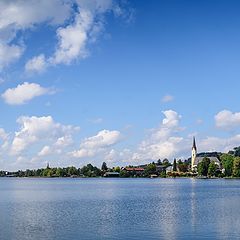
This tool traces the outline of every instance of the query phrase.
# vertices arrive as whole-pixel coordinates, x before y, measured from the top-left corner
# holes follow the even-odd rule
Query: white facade
[[[195,138],[194,136],[193,141],[192,153],[191,162],[191,170],[194,171],[194,169],[196,166],[195,167],[195,162],[197,155],[197,150],[196,145]]]

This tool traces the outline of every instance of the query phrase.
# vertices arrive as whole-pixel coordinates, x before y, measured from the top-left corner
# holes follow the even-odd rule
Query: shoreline
[[[153,179],[187,179],[206,180],[217,180],[221,179],[226,180],[240,180],[240,177],[164,177],[157,177],[153,178],[149,177],[68,177],[70,176],[64,177],[51,177],[33,176],[26,177],[12,176],[2,176],[0,179],[39,179]]]

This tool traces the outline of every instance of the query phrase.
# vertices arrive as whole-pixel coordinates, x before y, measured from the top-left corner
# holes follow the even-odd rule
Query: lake
[[[158,179],[70,179],[63,178],[49,179],[14,178],[0,178],[0,240],[35,240],[42,239],[46,240],[109,239],[224,239],[239,239],[240,235],[240,180],[234,180]]]

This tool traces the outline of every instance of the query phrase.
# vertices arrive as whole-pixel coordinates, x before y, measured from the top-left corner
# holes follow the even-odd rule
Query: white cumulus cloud
[[[85,10],[81,10],[81,11],[76,17],[75,23],[64,28],[59,28],[57,31],[57,36],[59,41],[58,46],[55,53],[53,58],[51,60],[53,64],[57,64],[62,63],[67,64],[71,63],[71,61],[76,59],[79,58],[83,58],[87,56],[86,46],[87,40],[88,39],[87,32],[92,24],[93,21],[91,13]]]
[[[46,69],[47,67],[52,66],[59,64],[70,64],[80,59],[86,58],[89,54],[88,46],[97,40],[99,35],[104,31],[105,21],[104,17],[106,13],[112,12],[114,16],[119,17],[126,18],[128,15],[126,10],[117,2],[121,1],[107,0],[65,0],[65,8],[69,7],[69,3],[75,4],[76,9],[71,11],[71,17],[67,24],[61,25],[56,29],[56,36],[58,41],[55,50],[54,54],[52,56],[46,57],[42,54],[36,56],[29,60],[25,66],[26,72],[32,71],[40,72]]]
[[[50,154],[51,152],[50,147],[48,146],[44,146],[40,152],[39,151],[38,156],[45,156]]]
[[[33,27],[35,23],[36,24],[48,21],[51,24],[59,24],[64,22],[69,16],[71,8],[70,1],[58,0],[40,0],[36,1],[32,0],[2,0],[0,3],[0,7],[1,11],[0,16],[0,30],[5,28],[10,27],[17,29],[25,29],[29,27]]]
[[[1,96],[7,104],[14,105],[19,105],[27,103],[29,101],[34,98],[42,95],[49,94],[53,93],[53,90],[49,88],[45,88],[40,86],[39,84],[33,83],[24,82],[23,84],[19,84],[16,88],[10,88],[5,91]]]
[[[113,10],[113,0],[93,0],[89,1],[83,0],[77,0],[78,10],[75,14],[75,17],[73,23],[66,26],[58,28],[57,31],[58,44],[55,53],[53,57],[50,57],[49,61],[53,64],[69,64],[73,61],[79,59],[84,58],[88,56],[87,44],[96,41],[97,37],[101,32],[104,28],[104,24],[103,15],[108,11]]]
[[[229,130],[233,129],[237,127],[240,127],[240,112],[238,112],[234,113],[228,110],[224,110],[222,111],[221,111],[215,115],[215,122],[217,127],[220,128],[224,129]]]
[[[69,18],[71,11],[71,5],[70,1],[66,0],[41,0],[37,1],[31,0],[2,0],[0,3],[0,64],[0,70],[4,67],[16,60],[23,54],[24,48],[17,37],[17,33],[22,30],[22,34],[26,29],[32,29],[41,23],[46,23],[52,25],[56,25],[63,24],[65,20]],[[14,40],[17,42],[15,45],[9,43]]]
[[[27,72],[42,72],[46,69],[47,65],[47,64],[44,54],[40,54],[39,56],[34,57],[27,62],[25,66],[26,73]]]
[[[14,134],[7,133],[3,128],[0,128],[0,154],[3,166],[12,166],[20,168],[29,167],[29,164],[39,167],[43,166],[44,161],[49,161],[57,166],[78,165],[86,164],[90,161],[99,166],[104,161],[114,166],[118,165],[123,166],[130,165],[136,165],[156,161],[160,159],[168,158],[171,162],[174,158],[180,158],[184,159],[191,156],[192,138],[193,134],[189,134],[185,129],[181,127],[181,115],[175,111],[171,110],[162,111],[163,118],[158,127],[148,130],[146,136],[136,145],[132,145],[127,141],[132,139],[123,138],[119,130],[103,130],[92,136],[80,140],[80,146],[77,148],[74,135],[80,128],[69,125],[64,125],[55,121],[51,116],[44,116],[40,117],[34,116],[22,116],[17,119],[19,127]],[[237,146],[239,146],[240,138],[240,134],[234,134],[230,136],[219,137],[212,135],[199,137],[197,133],[193,133],[197,138],[197,147],[199,152],[216,151],[227,152]],[[13,165],[8,163],[5,159],[11,160]],[[122,140],[127,142],[118,144]]]
[[[150,135],[146,137],[146,139],[141,142],[136,152],[132,156],[132,161],[138,162],[149,160],[156,160],[160,158],[172,158],[178,154],[186,150],[186,145],[184,144],[185,140],[180,134],[182,132],[183,128],[180,127],[180,122],[181,116],[176,112],[172,110],[162,111],[165,117],[162,121],[159,128],[150,130]]]
[[[0,40],[0,71],[2,69],[19,58],[21,55],[24,49],[22,46],[13,45],[8,45],[4,43],[3,42],[2,44]]]
[[[63,136],[59,138],[58,138],[55,144],[55,146],[60,147],[65,147],[71,145],[73,142],[72,136],[70,135],[65,135],[67,136]]]
[[[43,141],[44,143],[49,142],[55,143],[61,138],[68,138],[68,136],[79,130],[79,129],[70,125],[64,125],[55,122],[51,116],[47,116],[39,117],[34,116],[30,117],[26,116],[22,116],[17,119],[17,122],[20,126],[20,130],[16,132],[14,138],[12,142],[11,150],[11,154],[15,155],[19,154],[25,150],[29,146],[35,143],[40,143]],[[42,151],[45,152],[47,151]]]
[[[79,158],[88,157],[92,157],[96,155],[98,153],[103,151],[109,147],[117,143],[121,140],[121,134],[119,131],[101,130],[97,135],[84,139],[80,145],[80,149],[78,150],[76,150],[71,153],[73,157]]]
[[[76,60],[84,58],[89,55],[88,50],[88,45],[96,41],[98,37],[104,30],[106,24],[105,17],[106,13],[111,12],[113,16],[120,17],[126,21],[133,19],[133,10],[129,5],[127,1],[113,0],[27,0],[0,0],[0,70],[7,66],[15,60],[21,57],[27,45],[24,41],[23,37],[27,30],[36,31],[40,25],[51,26],[56,32],[57,44],[53,55],[45,56],[43,52],[32,57],[25,65],[25,72],[43,72],[47,67],[59,64],[69,64]]]

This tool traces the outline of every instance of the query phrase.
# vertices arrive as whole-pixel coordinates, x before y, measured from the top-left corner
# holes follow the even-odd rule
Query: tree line
[[[111,168],[107,166],[106,162],[103,162],[101,168],[96,167],[91,164],[86,165],[81,168],[77,168],[73,166],[67,167],[66,168],[56,167],[51,168],[49,165],[45,168],[33,170],[28,169],[24,171],[20,170],[15,172],[0,171],[0,177],[6,177],[4,176],[13,177],[103,177],[106,172],[118,172],[120,177],[126,178],[127,177],[149,177],[153,174],[157,174],[160,176],[165,177],[165,172],[161,173],[157,170],[157,166],[161,165],[166,167],[171,165],[167,159],[162,160],[164,161],[158,160],[157,163],[153,162],[145,165],[143,172],[139,173],[135,171],[130,172],[125,169],[135,167],[130,165],[125,168],[120,168],[119,166]]]
[[[150,177],[151,175],[155,175],[161,177],[192,176],[191,169],[191,163],[190,159],[182,161],[174,159],[173,163],[171,164],[168,159],[163,159],[161,162],[160,158],[156,163],[154,162],[145,165],[141,165],[145,170],[140,172],[134,171],[127,171],[126,168],[120,168],[119,166],[110,168],[107,166],[106,162],[103,162],[101,168],[88,164],[80,168],[77,168],[73,166],[61,168],[62,167],[49,167],[33,170],[28,169],[24,171],[20,170],[15,172],[0,171],[0,177],[8,176],[19,177],[103,177],[106,172],[118,172],[120,177]],[[221,153],[217,152],[209,153],[201,153],[198,155],[204,156],[203,160],[198,164],[197,169],[197,173],[199,176],[218,177],[240,177],[240,147],[236,147],[227,153]],[[217,156],[220,161],[221,166],[220,167],[208,158],[211,156]],[[166,167],[172,166],[171,172],[166,173]],[[128,166],[128,168],[135,167],[133,166]]]

